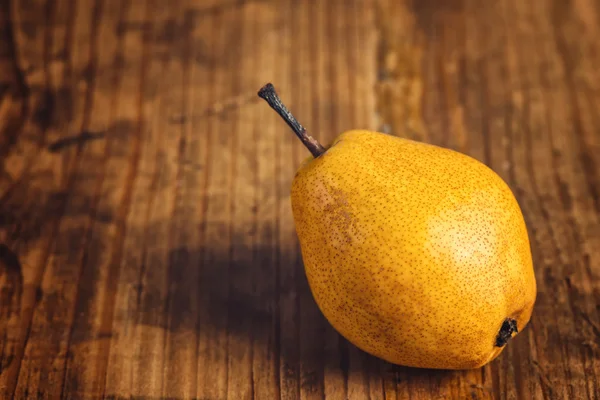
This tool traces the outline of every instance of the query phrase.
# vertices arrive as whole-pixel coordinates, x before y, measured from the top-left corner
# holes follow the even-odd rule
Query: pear
[[[341,133],[326,149],[313,139],[283,105],[270,83],[258,92],[284,119],[313,155],[298,168],[291,187],[291,206],[307,278],[313,297],[324,316],[339,333],[363,351],[392,363],[411,367],[441,369],[469,369],[481,367],[497,357],[506,346],[507,342],[529,323],[536,297],[536,284],[526,225],[517,201],[507,184],[486,165],[464,154],[445,148],[367,130],[352,130]]]

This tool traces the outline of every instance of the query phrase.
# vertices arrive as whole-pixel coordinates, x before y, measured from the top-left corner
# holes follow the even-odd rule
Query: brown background
[[[600,2],[592,0],[393,0],[307,1],[283,0],[213,1],[189,0],[1,0],[0,9],[0,398],[89,398],[106,397],[228,399],[409,399],[455,398],[600,399],[600,371]],[[289,189],[296,167],[309,154],[255,92],[270,80],[300,120],[324,143],[349,127],[376,129],[457,149],[487,163],[509,183],[521,204],[530,232],[539,291],[532,321],[497,360],[482,369],[463,372],[419,370],[390,365],[361,352],[337,335],[317,310],[304,276],[289,205]]]

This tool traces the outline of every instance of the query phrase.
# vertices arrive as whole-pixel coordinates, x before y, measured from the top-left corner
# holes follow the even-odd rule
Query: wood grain
[[[600,41],[600,3],[593,0],[480,1],[476,0],[377,0],[323,1],[295,0],[178,0],[167,3],[156,0],[8,0],[0,2],[0,398],[288,399],[600,399]],[[412,369],[391,365],[361,352],[335,332],[319,312],[306,283],[289,203],[289,189],[295,170],[308,153],[270,109],[259,101],[255,91],[271,80],[289,107],[320,142],[328,143],[341,131],[352,128],[374,129],[456,149],[483,161],[503,177],[517,196],[529,228],[539,293],[531,323],[494,362],[478,370],[454,372]]]

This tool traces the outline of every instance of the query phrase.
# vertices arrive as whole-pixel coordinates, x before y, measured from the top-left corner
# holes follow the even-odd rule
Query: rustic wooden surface
[[[0,398],[64,398],[331,399],[600,399],[600,2],[593,0],[416,0],[412,1],[189,0],[59,0],[1,0],[0,15]],[[289,187],[296,168],[308,153],[275,114],[255,96],[257,89],[270,80],[301,121],[324,143],[349,127],[376,129],[461,150],[487,163],[509,183],[521,204],[530,232],[539,291],[532,321],[496,361],[481,369],[458,373],[395,367],[365,354],[337,335],[318,311],[304,277],[289,204]]]

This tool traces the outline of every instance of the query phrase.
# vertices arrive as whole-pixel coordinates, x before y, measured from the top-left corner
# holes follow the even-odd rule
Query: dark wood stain
[[[0,286],[0,315],[4,318],[10,317],[14,313],[18,313],[20,310],[23,287],[23,275],[21,263],[17,254],[4,243],[0,243],[0,282],[3,282]],[[9,354],[8,358],[0,363],[0,370],[10,364],[15,356]]]
[[[2,266],[5,273],[11,275],[16,276],[18,280],[22,283],[22,270],[21,264],[18,257],[16,253],[11,250],[6,244],[0,243],[0,263]]]
[[[51,152],[58,152],[71,146],[81,145],[88,141],[93,140],[101,139],[105,137],[105,133],[101,132],[92,132],[84,131],[79,134],[74,136],[66,137],[60,139],[48,145],[48,150]]]
[[[456,0],[248,1],[172,1],[166,11],[160,1],[0,0],[0,398],[210,399],[345,398],[600,399],[600,253],[600,150],[599,146],[600,3],[592,1],[541,0],[537,2]],[[334,331],[321,314],[308,287],[287,198],[295,170],[308,154],[256,96],[257,89],[270,80],[303,124],[325,143],[347,128],[369,128],[455,148],[482,160],[505,179],[519,200],[529,229],[539,292],[531,324],[508,342],[502,356],[474,372],[421,370],[391,365],[361,352]]]

